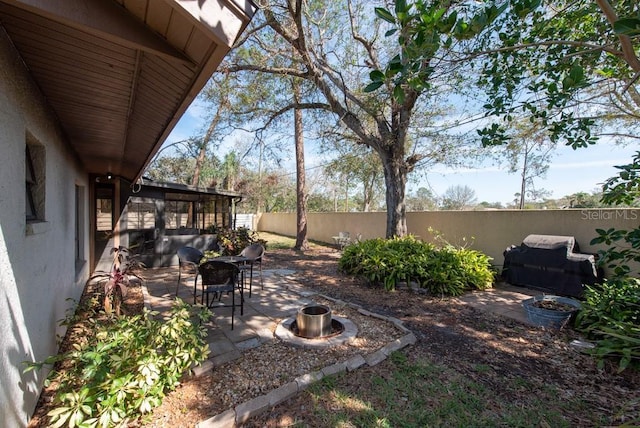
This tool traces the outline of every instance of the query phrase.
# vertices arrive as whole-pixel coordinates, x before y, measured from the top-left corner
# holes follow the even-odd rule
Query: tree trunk
[[[348,175],[346,179],[345,190],[345,195],[344,212],[349,212],[349,178]]]
[[[525,146],[525,151],[524,155],[523,168],[521,178],[521,189],[519,205],[519,209],[522,210],[524,209],[525,200],[526,184],[527,177],[528,157],[529,149]]]
[[[363,181],[363,203],[362,212],[370,212],[371,206],[373,199],[373,193],[375,178],[374,174]]]
[[[387,219],[386,232],[386,237],[388,238],[405,236],[407,234],[405,193],[407,178],[407,172],[404,166],[403,153],[397,153],[394,146],[385,156],[381,155],[383,165],[386,188]]]
[[[208,144],[220,120],[220,107],[210,123],[207,131],[201,142],[197,158],[191,183],[191,186],[198,187],[200,183],[200,176],[202,168],[206,158],[206,153]],[[190,203],[188,206],[187,223],[186,227],[190,228],[195,226],[194,211],[193,213],[194,204]]]
[[[302,110],[297,108],[294,111],[295,143],[296,165],[296,185],[297,207],[297,228],[295,250],[308,250],[309,246],[307,239],[307,220],[306,207],[307,203],[306,188],[305,182],[306,178],[304,160],[304,146],[303,125]],[[294,97],[297,104],[300,97],[298,82],[293,81]]]
[[[258,181],[259,185],[257,202],[256,204],[257,214],[264,212],[265,208],[264,197],[262,189],[262,167],[263,159],[264,143],[261,138],[259,145],[259,150],[258,173]]]
[[[357,87],[352,90],[346,85],[345,80],[339,70],[334,70],[325,57],[327,50],[333,51],[333,47],[324,46],[324,39],[317,40],[312,36],[315,31],[305,28],[305,2],[298,0],[286,2],[286,7],[282,8],[268,1],[262,9],[266,25],[272,28],[293,50],[293,67],[282,67],[280,61],[276,67],[238,64],[228,68],[229,72],[247,70],[273,73],[277,75],[298,76],[313,84],[323,96],[325,102],[305,104],[307,108],[320,108],[333,112],[346,127],[364,144],[372,148],[380,155],[385,172],[387,212],[387,224],[386,237],[403,236],[407,233],[405,199],[407,175],[423,155],[416,154],[404,160],[405,148],[412,111],[420,93],[407,85],[404,91],[403,102],[399,104],[392,100],[377,112],[368,112],[369,95],[361,96],[362,82],[357,82]],[[373,43],[365,40],[358,34],[352,34],[359,42],[364,44],[372,64],[378,64],[377,53]],[[350,24],[354,25],[353,15],[349,9]],[[303,65],[300,69],[296,68],[298,63]],[[345,202],[348,207],[348,197]]]

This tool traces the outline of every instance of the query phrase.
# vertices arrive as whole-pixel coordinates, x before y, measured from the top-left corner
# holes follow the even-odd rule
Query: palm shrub
[[[378,238],[355,243],[345,248],[339,261],[339,269],[348,274],[362,277],[373,284],[383,284],[387,290],[393,290],[399,282],[415,283],[421,288],[427,289],[431,294],[457,296],[470,289],[484,289],[491,286],[494,278],[489,257],[477,251],[446,244],[439,246],[419,240],[410,235],[405,237],[386,239]]]
[[[54,382],[58,385],[53,401],[53,408],[48,414],[51,427],[102,427],[123,426],[149,412],[160,404],[165,394],[177,386],[183,373],[193,365],[198,364],[207,358],[209,349],[205,339],[206,331],[202,324],[211,316],[207,308],[192,307],[177,298],[167,320],[158,319],[157,313],[146,310],[140,315],[129,317],[110,317],[105,321],[98,312],[89,316],[81,327],[86,334],[69,350],[48,358],[44,362],[28,363],[25,371],[39,369],[46,365],[54,365],[54,370],[48,375],[47,384]]]

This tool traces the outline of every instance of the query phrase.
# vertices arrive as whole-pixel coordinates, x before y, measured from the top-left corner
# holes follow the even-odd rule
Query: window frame
[[[28,143],[25,146],[25,183],[26,189],[25,193],[26,201],[26,219],[27,223],[41,220],[38,215],[34,200],[34,196],[35,188],[38,183],[33,164],[32,154]]]

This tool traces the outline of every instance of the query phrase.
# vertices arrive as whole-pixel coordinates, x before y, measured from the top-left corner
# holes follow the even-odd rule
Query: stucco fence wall
[[[590,241],[597,236],[595,230],[612,228],[631,229],[640,225],[640,209],[565,209],[563,210],[498,210],[476,211],[436,211],[407,213],[407,224],[408,232],[430,242],[434,237],[427,231],[430,227],[439,232],[451,244],[461,244],[472,242],[472,247],[492,257],[494,265],[501,266],[503,262],[503,251],[512,244],[519,245],[528,234],[566,235],[575,237],[582,252],[594,253],[606,246],[591,246]],[[333,237],[340,231],[347,231],[354,237],[360,234],[363,239],[367,239],[385,236],[386,226],[386,213],[308,213],[308,239],[329,243],[333,243]],[[296,213],[262,213],[258,221],[258,231],[271,232],[289,236],[296,236]]]

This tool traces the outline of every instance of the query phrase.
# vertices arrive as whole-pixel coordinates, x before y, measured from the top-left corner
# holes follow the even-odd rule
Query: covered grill
[[[573,236],[544,235],[533,234],[526,237],[520,246],[513,245],[506,249],[504,253],[503,278],[511,284],[539,289],[552,294],[580,297],[583,293],[584,285],[592,285],[596,283],[600,276],[597,269],[595,255],[579,253],[579,246]]]

